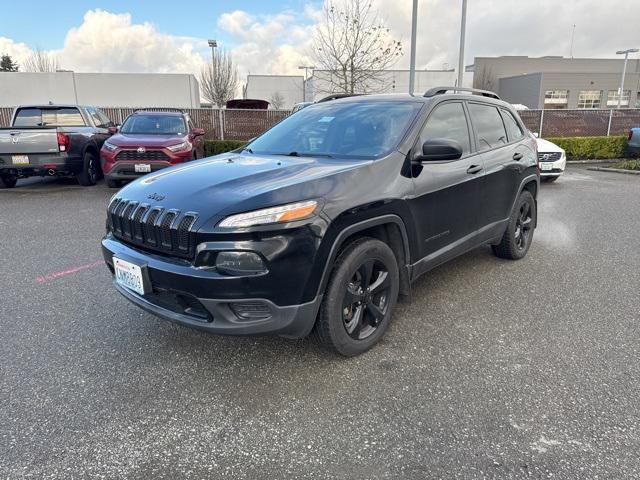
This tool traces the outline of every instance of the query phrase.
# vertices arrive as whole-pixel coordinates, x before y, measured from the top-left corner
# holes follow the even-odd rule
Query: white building
[[[265,100],[271,103],[270,108],[273,108],[273,104],[276,96],[279,96],[282,102],[281,109],[291,109],[295,104],[303,101],[304,81],[304,76],[286,75],[253,75],[249,74],[247,78],[245,94],[245,98],[250,99],[254,99]]]
[[[54,103],[95,105],[101,107],[134,107],[139,108],[152,107],[200,108],[199,83],[193,74],[120,73],[82,73],[66,72],[44,73],[14,72],[1,72],[0,77],[0,106],[14,106],[23,104]]]
[[[415,87],[414,92],[418,94],[436,86],[454,86],[457,81],[457,73],[453,69],[449,70],[416,70],[415,75]],[[386,70],[378,83],[382,85],[382,89],[375,93],[407,93],[409,90],[409,70]],[[330,72],[325,70],[316,70],[311,78],[307,81],[307,101],[316,101],[332,93],[331,83],[329,80]],[[471,87],[473,83],[473,72],[468,68],[463,77],[463,87]]]

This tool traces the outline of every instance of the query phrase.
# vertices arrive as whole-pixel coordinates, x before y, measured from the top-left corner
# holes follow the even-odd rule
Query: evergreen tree
[[[13,61],[10,55],[4,53],[0,58],[0,72],[18,72],[18,64]]]

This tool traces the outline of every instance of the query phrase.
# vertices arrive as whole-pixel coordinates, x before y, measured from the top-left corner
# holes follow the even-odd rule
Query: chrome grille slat
[[[562,157],[560,152],[538,152],[538,161],[553,162],[558,160]],[[544,156],[548,154],[548,158],[545,161]]]
[[[108,207],[108,223],[111,231],[115,237],[126,243],[182,257],[192,258],[195,253],[195,233],[193,229],[198,216],[197,212],[182,212],[175,209],[168,209],[125,199],[115,198]]]

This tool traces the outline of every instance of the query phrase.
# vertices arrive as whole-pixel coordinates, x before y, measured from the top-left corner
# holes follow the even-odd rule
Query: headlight
[[[116,145],[112,144],[107,141],[106,140],[103,144],[104,148],[109,151],[111,152],[115,151],[118,147]]]
[[[290,222],[307,218],[311,216],[316,210],[318,203],[311,200],[309,201],[299,202],[281,206],[268,208],[240,214],[230,216],[224,219],[218,226],[228,228],[247,227],[269,224]]]
[[[183,151],[189,149],[189,146],[187,142],[184,142],[177,144],[166,147],[171,151],[174,152],[178,152]]]

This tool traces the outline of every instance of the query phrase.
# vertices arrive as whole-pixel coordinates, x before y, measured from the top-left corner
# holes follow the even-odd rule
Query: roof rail
[[[179,108],[167,107],[150,107],[146,108],[138,108],[134,109],[134,113],[143,111],[148,112],[156,112],[160,113],[165,112],[172,112],[185,113],[184,109]]]
[[[338,93],[340,94],[333,94],[323,98],[317,101],[316,103],[320,103],[338,99],[352,97],[364,95],[362,94]]]
[[[469,93],[500,100],[500,97],[496,93],[486,90],[472,88],[458,87],[440,86],[438,87],[434,87],[428,90],[424,93],[424,97],[432,97],[436,95],[440,95],[445,94],[450,91],[454,93],[461,92]]]

